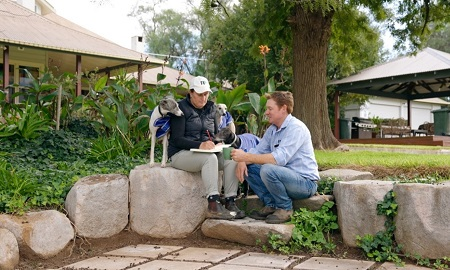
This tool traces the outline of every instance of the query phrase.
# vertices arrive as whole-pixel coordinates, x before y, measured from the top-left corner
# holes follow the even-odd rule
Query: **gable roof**
[[[363,70],[354,75],[338,80],[331,81],[328,85],[335,85],[335,91],[358,93],[367,95],[380,96],[408,100],[438,97],[450,96],[450,54],[430,48],[426,48],[413,56],[408,56],[400,57],[392,61],[374,66]]]
[[[158,83],[157,79],[158,73],[163,73],[167,77],[159,82],[162,84],[166,84],[169,83],[172,87],[176,87],[180,85],[185,88],[187,88],[187,84],[183,81],[181,79],[185,79],[190,83],[195,76],[191,75],[192,74],[185,73],[180,76],[179,70],[165,66],[163,70],[162,67],[151,68],[144,71],[142,76],[144,84],[157,85]],[[130,75],[137,78],[137,72]],[[179,76],[181,80],[177,80]]]
[[[158,66],[163,64],[163,60],[120,46],[51,12],[43,16],[31,11],[24,7],[10,0],[0,0],[0,45],[14,45],[29,48],[40,49],[49,51],[49,58],[58,59],[61,63],[66,62],[73,62],[73,55],[79,55],[83,56],[82,65],[84,70],[94,70],[99,67],[126,67],[127,65],[146,64],[152,66]],[[65,61],[68,56],[70,61]],[[75,68],[71,63],[71,69]]]

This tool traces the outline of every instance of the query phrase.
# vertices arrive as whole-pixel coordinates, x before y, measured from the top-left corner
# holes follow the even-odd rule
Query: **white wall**
[[[35,0],[16,0],[17,3],[25,7],[34,12],[35,10]]]
[[[385,98],[383,97],[371,97],[364,105],[360,106],[354,104],[345,107],[344,112],[345,118],[359,117],[364,118],[369,118],[377,116],[381,118],[389,119],[394,118],[401,118],[406,119],[408,118],[407,111],[407,103],[405,100]],[[411,128],[416,129],[425,122],[433,123],[433,110],[441,109],[441,104],[437,104],[414,101],[411,101]]]

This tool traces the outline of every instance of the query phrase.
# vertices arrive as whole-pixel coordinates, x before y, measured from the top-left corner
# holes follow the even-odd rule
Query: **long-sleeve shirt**
[[[287,167],[300,174],[303,177],[315,181],[319,180],[318,166],[315,158],[314,149],[312,143],[310,131],[302,121],[289,114],[279,129],[274,125],[269,126],[260,142],[256,147],[249,150],[250,153],[257,154],[264,154],[271,153],[276,161],[277,165]]]

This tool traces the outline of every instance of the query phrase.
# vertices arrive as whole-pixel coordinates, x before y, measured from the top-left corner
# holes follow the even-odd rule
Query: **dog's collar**
[[[235,143],[237,139],[237,134],[233,133],[234,135],[234,139],[231,144],[231,145],[235,144]]]
[[[161,116],[165,116],[166,115],[162,113],[159,105],[158,107],[158,111]]]

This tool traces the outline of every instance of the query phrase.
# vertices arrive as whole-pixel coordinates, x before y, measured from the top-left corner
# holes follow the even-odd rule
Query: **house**
[[[19,91],[19,87],[13,85],[26,86],[29,81],[24,71],[25,68],[35,76],[48,67],[57,77],[65,72],[79,75],[76,87],[76,94],[80,95],[83,88],[81,76],[93,72],[110,77],[124,71],[128,73],[136,72],[140,83],[138,87],[143,88],[141,75],[145,69],[162,66],[164,61],[137,51],[122,47],[57,15],[51,5],[44,0],[24,0],[20,1],[0,0],[0,46],[2,52],[0,56],[0,89],[4,89],[8,96],[15,92]]]
[[[397,118],[403,118],[412,129],[416,129],[425,122],[437,122],[441,125],[448,124],[443,121],[435,121],[432,110],[449,106],[449,103],[439,98],[450,97],[450,54],[430,48],[425,48],[416,54],[399,57],[391,61],[373,66],[360,71],[346,78],[331,81],[328,85],[333,85],[335,90],[335,128],[335,137],[339,136],[339,122],[337,118],[339,114],[339,92],[345,92],[361,94],[370,96],[370,100],[361,107],[356,105],[348,106],[344,109],[346,117],[359,116],[363,118],[377,117],[390,119]]]
[[[183,79],[189,82],[195,77],[190,74],[182,72],[176,69],[165,66],[166,67],[159,67],[148,69],[144,71],[142,76],[143,80],[143,84],[149,86],[154,86],[158,84],[170,84],[170,86],[175,87],[180,86],[187,89],[187,84],[183,80]],[[159,73],[166,75],[164,79],[159,82],[157,81],[157,77]],[[137,78],[138,74],[135,72],[130,74],[131,77]]]
[[[376,96],[371,98],[360,106],[355,104],[349,105],[343,108],[345,118],[351,119],[354,117],[367,118],[378,117],[384,119],[395,119],[399,118],[408,119],[407,104],[407,100],[396,99]],[[411,101],[410,105],[411,107],[411,113],[413,116],[410,124],[412,129],[418,129],[419,125],[426,123],[424,122],[433,123],[434,121],[434,116],[432,111],[440,109],[443,107],[448,107],[450,103],[439,98],[430,98],[426,99],[418,99]]]

